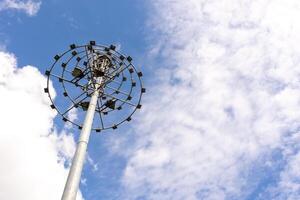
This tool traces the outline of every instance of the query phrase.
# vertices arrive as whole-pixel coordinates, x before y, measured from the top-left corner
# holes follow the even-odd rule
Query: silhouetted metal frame
[[[46,94],[47,92],[51,102],[51,108],[55,109],[65,122],[69,122],[81,129],[83,125],[70,120],[67,116],[65,116],[68,112],[77,107],[94,92],[89,87],[93,82],[89,83],[89,78],[85,80],[88,82],[88,85],[82,85],[77,82],[73,82],[64,78],[65,73],[73,73],[67,70],[66,69],[71,60],[77,57],[75,67],[78,67],[82,70],[88,72],[81,78],[86,78],[86,75],[90,75],[90,80],[94,80],[93,79],[91,69],[89,65],[90,61],[89,55],[91,54],[94,55],[96,51],[103,55],[110,57],[118,66],[112,73],[112,77],[105,77],[110,79],[110,81],[105,83],[104,88],[108,87],[107,84],[115,81],[115,77],[119,77],[121,75],[122,79],[118,87],[114,88],[110,88],[113,92],[109,94],[104,93],[104,89],[101,91],[98,100],[96,112],[97,112],[101,123],[99,127],[92,127],[92,130],[99,132],[103,130],[111,129],[116,129],[118,126],[126,121],[130,121],[132,116],[136,111],[137,109],[141,108],[141,101],[142,95],[145,91],[141,80],[142,74],[131,62],[131,58],[124,55],[115,50],[103,45],[94,44],[96,45],[87,44],[89,45],[79,45],[79,46],[72,44],[69,49],[60,55],[55,55],[55,62],[51,65],[50,69],[46,71],[47,81],[47,86],[45,90]],[[63,89],[63,93],[65,97],[68,97],[72,104],[66,111],[62,111],[56,106],[52,97],[51,96],[49,88],[50,80],[50,76],[57,78],[62,85]],[[128,104],[134,108],[130,114],[124,119],[118,122],[108,126],[105,125],[103,118],[104,113],[108,114],[109,112],[116,111],[116,112],[123,107],[124,104]],[[121,99],[114,96],[113,95],[120,93],[127,96],[127,98],[132,96],[131,95],[134,87],[137,87],[137,85],[132,84],[138,82],[141,90],[138,96],[138,100],[137,104],[133,104],[127,99]],[[85,88],[87,86],[87,91],[82,91],[81,94],[74,98],[71,97],[66,89],[65,82],[73,85],[77,87]],[[113,98],[120,102],[117,108],[104,111],[107,107],[100,109],[105,106],[101,99],[103,96]],[[70,56],[64,64],[66,66],[58,66],[63,68],[61,75],[50,74],[59,62],[60,59],[69,53],[74,51],[77,52]],[[128,94],[120,90],[124,82],[130,82],[130,88]],[[130,75],[130,79],[123,81],[125,76],[123,75],[124,70],[128,70]],[[84,60],[86,57],[86,64],[85,69],[79,66],[80,61]],[[136,73],[137,80],[135,81],[133,77],[133,73]],[[92,52],[87,51],[92,45]],[[77,50],[83,48],[85,49],[82,51],[75,51]],[[83,53],[87,54],[81,57],[79,55]],[[77,100],[82,97],[84,97],[78,101]]]

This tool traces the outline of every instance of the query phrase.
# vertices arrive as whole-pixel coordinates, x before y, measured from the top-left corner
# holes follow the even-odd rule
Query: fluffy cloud
[[[151,0],[152,5],[150,25],[153,31],[151,54],[163,59],[164,69],[157,69],[157,84],[148,90],[156,91],[149,95],[139,122],[138,121],[136,147],[129,156],[128,164],[124,173],[123,182],[127,191],[126,198],[131,199],[142,197],[146,199],[170,199],[175,200],[192,199],[271,199],[299,199],[299,145],[296,145],[299,140],[300,99],[300,49],[298,45],[300,41],[300,25],[297,21],[300,16],[300,3],[296,0],[281,1],[255,0],[185,0]],[[271,195],[276,190],[278,195]]]
[[[41,2],[39,1],[35,1],[29,0],[25,1],[19,0],[2,0],[4,1],[0,2],[0,11],[3,10],[18,10],[23,11],[30,16],[32,16],[36,15],[40,8],[41,4]]]
[[[20,199],[27,200],[49,200],[60,199],[68,171],[64,166],[65,161],[70,159],[74,151],[75,145],[73,137],[65,132],[58,134],[53,128],[53,119],[56,114],[49,107],[48,97],[43,93],[43,89],[46,83],[45,77],[34,66],[17,67],[16,59],[14,55],[4,52],[0,52],[0,138],[0,156],[1,160],[0,171],[0,184],[1,190],[0,195],[0,199],[7,199],[16,200]],[[80,193],[78,199],[82,199]]]

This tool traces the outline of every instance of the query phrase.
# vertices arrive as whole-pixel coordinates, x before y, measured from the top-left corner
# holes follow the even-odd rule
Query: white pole
[[[85,158],[86,150],[87,152],[87,147],[91,130],[95,111],[97,105],[97,101],[99,94],[99,90],[102,80],[100,76],[97,80],[96,87],[94,92],[92,95],[86,115],[83,126],[77,146],[77,147],[72,163],[64,190],[61,200],[76,200],[76,197],[79,186],[81,174]]]

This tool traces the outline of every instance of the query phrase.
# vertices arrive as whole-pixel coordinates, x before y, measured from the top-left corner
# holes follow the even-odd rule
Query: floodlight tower
[[[114,45],[107,46],[99,45],[94,41],[90,41],[88,45],[79,45],[71,44],[69,50],[59,55],[54,56],[54,62],[48,71],[46,69],[47,82],[47,86],[44,90],[49,96],[51,103],[51,108],[56,110],[61,117],[63,121],[78,127],[81,131],[67,180],[61,200],[75,200],[77,193],[90,135],[92,130],[98,132],[109,129],[116,129],[121,124],[126,121],[131,121],[131,117],[136,110],[141,108],[141,100],[142,94],[146,91],[142,84],[141,77],[143,76],[142,72],[137,70],[132,63],[132,58],[129,56],[125,56],[117,51]],[[54,92],[52,85],[56,89]]]

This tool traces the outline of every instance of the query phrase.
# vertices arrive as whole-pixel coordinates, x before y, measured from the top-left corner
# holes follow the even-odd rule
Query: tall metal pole
[[[116,129],[122,123],[131,121],[131,117],[136,110],[141,108],[141,97],[146,91],[142,84],[141,77],[144,75],[134,67],[130,56],[126,56],[116,51],[116,48],[113,44],[108,47],[102,45],[98,45],[95,41],[91,41],[86,45],[81,45],[71,44],[69,50],[63,53],[54,56],[55,61],[50,68],[44,72],[47,77],[47,87],[43,89],[50,99],[51,103],[50,108],[57,110],[58,115],[61,115],[63,121],[71,123],[81,129],[81,132],[63,193],[61,200],[76,200],[77,193],[79,188],[81,175],[86,155],[90,134],[92,130],[99,132],[103,130]],[[71,101],[70,107],[66,108],[64,101],[54,101],[54,90],[50,89],[51,81],[56,81],[60,83],[55,85],[61,85],[63,89],[62,95],[66,98]],[[78,108],[82,109],[82,113],[86,112],[85,118],[70,119],[68,114]],[[95,113],[99,113],[99,117],[94,119]],[[65,87],[66,82],[68,85],[74,87]],[[70,93],[70,89],[75,90]],[[110,116],[114,116],[112,121]],[[106,116],[109,112],[109,117]],[[134,99],[133,95],[136,95]]]
[[[97,105],[97,101],[99,94],[99,87],[101,86],[102,78],[103,77],[98,77],[97,80],[95,91],[93,92],[89,105],[84,122],[82,130],[80,136],[75,154],[72,163],[64,190],[62,197],[62,200],[76,200],[76,197],[79,186],[81,174],[85,158],[88,143],[92,126],[95,110]]]

